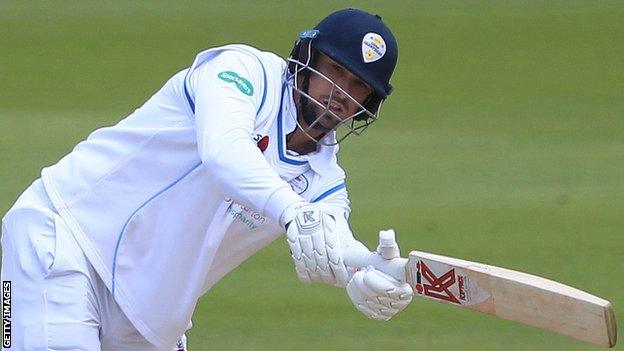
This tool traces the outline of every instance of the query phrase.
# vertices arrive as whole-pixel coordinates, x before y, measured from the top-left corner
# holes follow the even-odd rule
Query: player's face
[[[355,75],[326,55],[319,53],[316,63],[316,69],[345,91],[360,104],[369,96],[372,91],[370,87]],[[347,97],[339,90],[334,90],[333,99],[330,105],[330,110],[343,119],[354,114],[359,108],[352,100]],[[331,83],[320,76],[312,74],[310,78],[310,88],[309,92],[312,97],[324,103],[330,102],[329,100],[332,89]]]
[[[314,67],[322,76],[310,71],[309,81],[308,94],[323,105],[313,104],[308,104],[302,113],[314,114],[314,120],[318,120],[321,128],[328,130],[334,128],[337,124],[362,110],[361,105],[372,92],[371,88],[354,74],[338,63],[329,57],[319,52],[315,62]],[[337,88],[333,85],[337,85],[340,89]]]

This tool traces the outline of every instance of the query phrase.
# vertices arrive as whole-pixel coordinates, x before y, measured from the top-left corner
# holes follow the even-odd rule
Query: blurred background
[[[0,0],[0,212],[5,213],[20,193],[39,175],[41,168],[54,163],[97,127],[114,124],[143,103],[173,74],[187,67],[201,49],[229,43],[246,43],[287,57],[299,30],[311,27],[331,11],[352,6],[379,13],[395,33],[401,51],[393,82],[395,91],[382,109],[381,118],[362,137],[349,139],[341,147],[341,163],[348,174],[347,183],[352,203],[352,229],[362,241],[375,248],[378,229],[394,227],[404,253],[417,249],[525,271],[575,286],[611,301],[620,320],[619,334],[624,331],[624,28],[624,2],[620,1],[263,1],[26,1]],[[415,300],[409,308],[387,324],[368,320],[353,309],[345,291],[327,286],[301,284],[295,276],[285,244],[279,239],[225,278],[201,300],[194,317],[195,326],[190,333],[190,350],[419,350],[594,350],[591,345],[522,325],[428,301]]]

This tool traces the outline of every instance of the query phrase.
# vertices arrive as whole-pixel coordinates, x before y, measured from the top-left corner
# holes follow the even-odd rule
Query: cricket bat
[[[605,347],[615,347],[617,335],[615,315],[610,302],[591,294],[551,280],[512,270],[420,251],[412,251],[407,259],[399,258],[391,260],[383,259],[378,253],[354,253],[345,256],[346,265],[353,267],[364,267],[369,265],[411,285],[415,296],[421,297],[519,322]]]

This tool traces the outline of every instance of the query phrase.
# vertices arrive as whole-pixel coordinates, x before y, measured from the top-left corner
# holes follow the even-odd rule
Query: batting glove
[[[336,228],[336,222],[333,216],[329,214],[329,209],[324,210],[324,204],[299,203],[292,206],[286,210],[283,217],[286,224],[286,232],[287,242],[290,249],[296,272],[300,280],[305,283],[319,282],[344,288],[349,280],[349,274],[345,265],[342,252],[342,243]]]
[[[413,295],[413,291],[410,285],[400,281],[378,270],[371,266],[364,269],[357,271],[350,280],[346,287],[348,295],[356,308],[369,318],[384,321],[390,320],[396,314],[401,311],[411,302]],[[395,240],[394,230],[380,231],[380,239],[377,253],[385,259],[390,260],[395,259],[400,257],[400,252]]]

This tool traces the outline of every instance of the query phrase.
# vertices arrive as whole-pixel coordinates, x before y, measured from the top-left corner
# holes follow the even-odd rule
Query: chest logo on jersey
[[[244,94],[249,96],[253,96],[254,90],[252,85],[250,81],[238,75],[238,73],[231,71],[223,71],[218,74],[218,78],[226,82],[230,83],[234,83],[238,89],[240,91]]]
[[[306,191],[309,185],[309,181],[304,175],[300,175],[295,178],[289,182],[292,188],[296,193],[300,195]]]
[[[253,138],[253,139],[257,144],[258,148],[263,152],[266,150],[269,144],[269,136],[265,135],[265,136],[260,135],[262,134],[255,134],[255,135]]]

